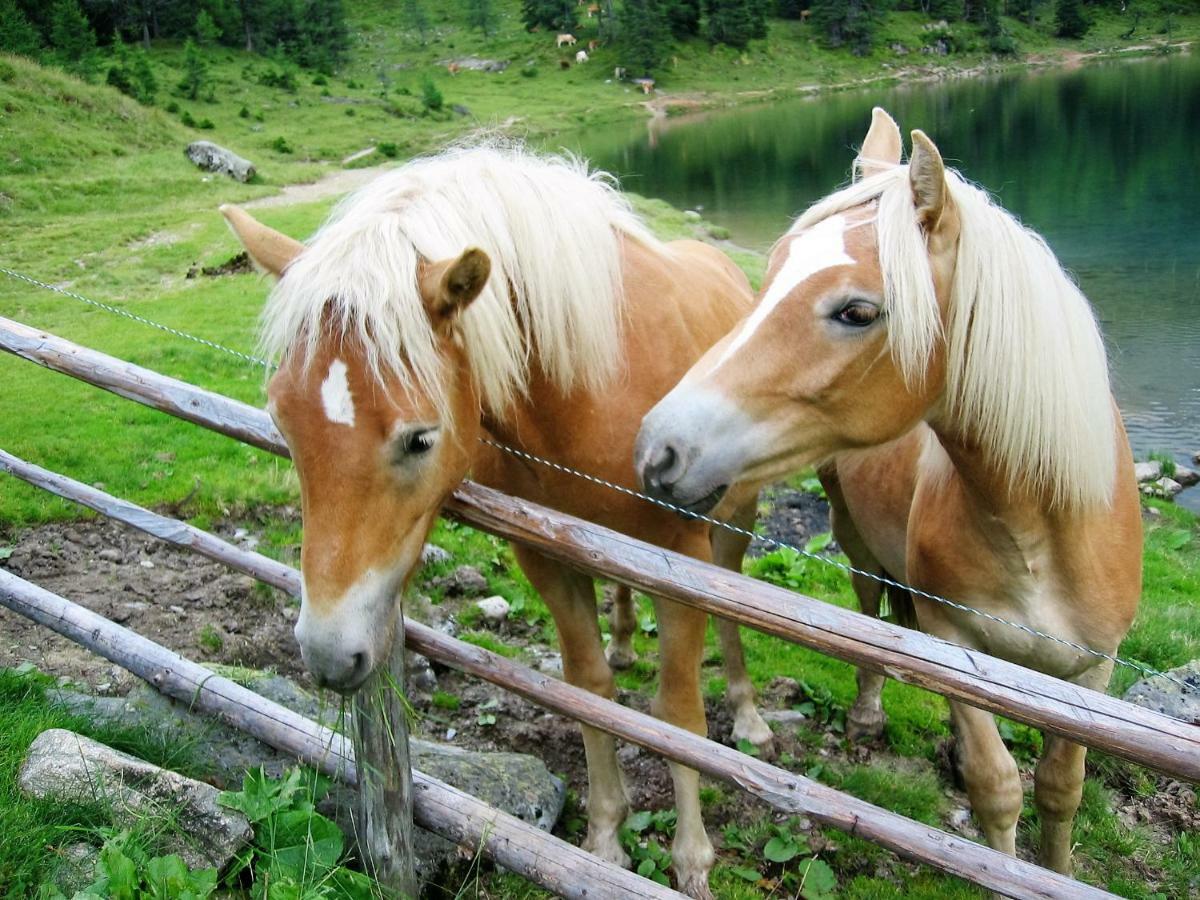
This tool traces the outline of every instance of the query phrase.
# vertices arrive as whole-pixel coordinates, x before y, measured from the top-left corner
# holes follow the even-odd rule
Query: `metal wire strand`
[[[785,549],[832,567],[873,580],[885,586],[897,588],[952,609],[1015,629],[1036,638],[1053,642],[1089,656],[1119,665],[1138,673],[1144,678],[1164,678],[1186,692],[1200,692],[1198,688],[1171,674],[1115,655],[1103,652],[1037,629],[911,586],[904,583],[751,531],[728,522],[693,512],[629,488],[487,438],[480,438],[481,443],[506,453],[641,500],[686,517],[760,541],[778,549]],[[48,290],[167,333],[217,350],[258,366],[271,368],[274,363],[165,325],[0,266],[0,274]]]

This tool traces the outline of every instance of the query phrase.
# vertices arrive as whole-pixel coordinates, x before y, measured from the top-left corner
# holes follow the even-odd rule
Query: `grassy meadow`
[[[498,131],[553,145],[560,135],[647,115],[646,98],[610,79],[616,51],[601,47],[589,64],[561,71],[551,36],[524,33],[515,1],[499,2],[499,32],[488,40],[466,29],[455,4],[437,9],[427,44],[397,26],[394,3],[349,2],[354,38],[351,63],[333,78],[295,69],[295,91],[263,85],[283,64],[226,48],[209,49],[211,100],[184,101],[171,91],[181,76],[182,48],[156,45],[150,56],[163,89],[153,107],[18,58],[0,55],[0,265],[245,352],[253,352],[256,317],[270,285],[257,275],[187,278],[190,267],[221,265],[240,249],[215,210],[220,203],[250,201],[351,168],[387,164],[472,133]],[[284,461],[7,356],[0,357],[0,448],[148,506],[178,504],[199,525],[297,500],[295,477]],[[937,758],[948,733],[944,700],[914,687],[888,684],[887,764],[823,756],[823,734],[837,729],[855,689],[850,666],[762,635],[746,633],[748,666],[760,688],[779,674],[800,679],[813,712],[783,765],[925,822],[946,827],[954,802]],[[892,13],[874,55],[863,58],[822,50],[805,24],[773,20],[770,38],[741,53],[694,42],[681,46],[661,78],[658,105],[667,112],[794,94],[798,90],[1004,65],[974,48],[944,59],[919,55],[923,16]],[[1162,780],[1094,753],[1076,833],[1079,876],[1130,898],[1186,897],[1198,890],[1200,841],[1115,817],[1114,796],[1152,796]],[[50,709],[35,678],[0,671],[0,895],[30,897],[53,861],[49,848],[107,825],[103,812],[33,804],[16,794],[15,775],[30,740],[46,726],[88,727]],[[264,372],[258,367],[0,275],[0,314],[255,405],[263,402]],[[818,856],[836,880],[825,896],[883,898],[897,895],[890,854],[838,832],[786,864],[764,864],[765,844],[799,828],[757,811],[713,835],[720,857],[712,882],[718,897],[742,900],[798,893],[800,861]],[[1157,669],[1200,658],[1200,572],[1195,515],[1154,501],[1146,523],[1144,605],[1120,653]],[[432,536],[458,563],[475,563],[549,644],[554,642],[548,613],[500,541],[444,521]],[[843,574],[782,551],[748,563],[748,573],[844,606],[854,604]],[[1128,22],[1103,13],[1083,42],[1059,42],[1012,20],[1009,24],[1033,62],[1158,39],[1151,16],[1132,40],[1121,41]],[[0,553],[27,526],[80,515],[78,509],[6,477],[0,481]],[[255,161],[260,176],[246,185],[199,172],[182,155],[186,143],[209,138]],[[334,200],[322,197],[254,211],[267,224],[303,238],[325,218]],[[935,871],[901,866],[905,897],[975,897],[983,894]],[[636,206],[662,237],[691,236],[698,226],[661,201],[634,197]],[[98,738],[187,772],[187,749],[150,746],[135,734],[103,733]],[[649,693],[655,681],[653,628],[636,635],[642,661],[617,679],[625,690]],[[542,895],[510,875],[486,874],[464,887],[461,895],[514,898]],[[1024,771],[1030,771],[1041,736],[1015,723],[1006,732]],[[446,70],[445,61],[472,55],[513,61],[502,74]],[[264,534],[263,551],[290,560],[300,539],[294,528],[279,526]],[[734,788],[706,781],[704,800],[710,810],[732,808]],[[520,658],[527,650],[481,629],[466,636]],[[1019,839],[1023,852],[1036,845],[1037,815],[1030,802]],[[1185,40],[1200,33],[1200,16],[1178,15],[1173,36]],[[421,100],[428,81],[445,97],[442,110],[427,110]],[[669,832],[670,822],[657,818],[637,833],[654,841]],[[752,253],[734,255],[755,281],[764,261]],[[1118,669],[1111,689],[1122,692],[1134,676]],[[724,681],[714,673],[705,687],[718,697]],[[342,160],[369,147],[376,150],[344,166]],[[185,126],[183,113],[212,128]]]

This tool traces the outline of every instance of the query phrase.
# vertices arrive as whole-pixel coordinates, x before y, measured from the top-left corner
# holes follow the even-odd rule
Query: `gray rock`
[[[455,569],[450,575],[432,581],[433,586],[442,587],[449,595],[462,596],[472,596],[482,594],[488,591],[488,582],[481,572],[473,566],[463,565]]]
[[[1176,464],[1172,478],[1184,488],[1190,487],[1200,483],[1200,474],[1194,470],[1184,466]]]
[[[421,654],[407,653],[406,658],[406,676],[410,687],[425,693],[431,693],[438,688],[438,680],[428,659]]]
[[[1200,660],[1195,660],[1167,673],[1171,678],[1154,676],[1138,681],[1128,689],[1124,696],[1125,700],[1192,724],[1200,724]]]
[[[99,848],[87,843],[80,842],[69,845],[61,850],[54,870],[53,881],[63,894],[70,897],[92,885],[96,881],[99,861]]]
[[[174,825],[165,835],[170,852],[178,853],[190,867],[223,869],[252,838],[252,827],[241,813],[217,805],[217,788],[161,768],[65,729],[48,729],[33,741],[19,776],[20,789],[28,795],[41,799],[104,805],[124,828],[147,819],[160,820],[168,816]]]
[[[1141,485],[1142,492],[1149,495],[1170,500],[1182,490],[1182,486],[1178,482],[1171,478],[1164,476],[1154,481]]]
[[[761,713],[764,720],[770,723],[775,723],[787,725],[794,725],[806,721],[808,717],[803,713],[797,710],[783,710],[766,710]]]
[[[194,712],[140,683],[124,698],[96,697],[67,690],[50,691],[51,700],[75,713],[100,723],[118,722],[127,727],[139,727],[191,746],[194,764],[212,781],[229,789],[240,788],[246,770],[261,765],[275,777],[298,761],[214,719]],[[549,831],[560,816],[565,797],[565,786],[534,756],[506,753],[478,753],[415,738],[409,744],[414,767]],[[348,713],[343,719],[339,705],[308,693],[289,679],[272,673],[212,666],[225,675],[300,714],[342,731],[350,726]],[[428,882],[459,861],[459,853],[451,843],[418,829],[417,857],[420,876]],[[338,820],[350,841],[354,833],[350,820],[354,797],[351,789],[340,785],[323,802],[323,810]]]
[[[256,175],[256,168],[254,164],[227,149],[208,141],[196,141],[187,146],[185,153],[189,160],[203,170],[227,175],[241,182],[246,182]]]
[[[445,562],[450,560],[451,554],[443,548],[433,544],[428,543],[423,546],[420,558],[420,562],[421,566],[437,563]]]
[[[499,73],[505,71],[510,66],[510,61],[493,60],[475,57],[474,56],[453,60],[444,61],[445,64],[455,63],[459,69],[479,71],[493,73]]]
[[[506,620],[511,608],[509,603],[503,596],[495,595],[476,601],[475,605],[481,612],[486,622],[493,625],[498,625]]]
[[[535,668],[539,671],[551,675],[558,678],[562,678],[563,670],[562,656],[558,653],[552,653],[536,661]]]
[[[1135,476],[1138,483],[1151,482],[1161,477],[1163,473],[1162,463],[1158,459],[1135,463]]]

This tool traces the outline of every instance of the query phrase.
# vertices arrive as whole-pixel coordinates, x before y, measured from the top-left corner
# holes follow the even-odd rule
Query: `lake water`
[[[767,249],[800,211],[847,180],[853,149],[862,141],[874,104],[890,110],[904,132],[921,127],[935,140],[948,162],[993,192],[1001,204],[1042,234],[1076,277],[1098,311],[1109,344],[1115,388],[1137,455],[1166,450],[1186,464],[1200,447],[1200,57],[1176,56],[1090,65],[1071,71],[1047,71],[833,94],[662,122],[652,133],[644,124],[587,135],[576,145],[595,165],[618,174],[627,189],[692,209],[728,228],[735,243]],[[1180,495],[1184,504],[1200,508],[1200,486]]]

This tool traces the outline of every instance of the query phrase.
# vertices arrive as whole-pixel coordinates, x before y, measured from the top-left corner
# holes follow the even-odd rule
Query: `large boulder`
[[[254,164],[227,149],[208,141],[196,141],[187,146],[185,153],[189,160],[202,169],[208,171],[227,175],[241,182],[246,182],[255,176],[256,170]]]
[[[1130,687],[1124,696],[1125,700],[1191,724],[1200,724],[1200,660],[1195,660],[1167,673],[1171,678],[1153,676],[1140,680]]]
[[[166,832],[169,852],[178,853],[190,868],[224,868],[254,835],[248,820],[239,812],[217,805],[218,789],[157,766],[66,729],[49,729],[34,739],[19,775],[20,790],[33,797],[58,801],[103,805],[122,828],[167,818],[174,826]]]

